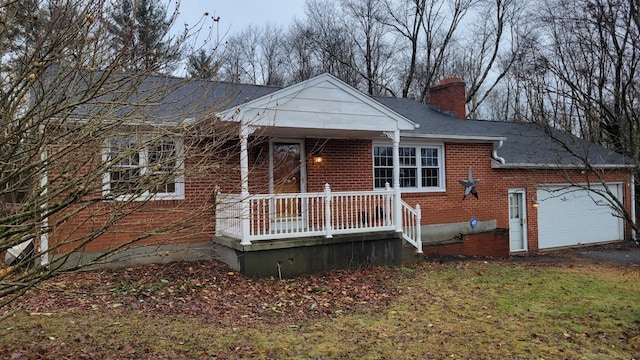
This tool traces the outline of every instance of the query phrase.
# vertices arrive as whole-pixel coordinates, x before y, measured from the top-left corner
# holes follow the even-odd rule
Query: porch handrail
[[[242,232],[241,224],[242,216],[242,196],[239,194],[218,194],[216,197],[216,212],[215,216],[216,224],[215,230],[217,236],[225,235],[235,238],[242,238]]]
[[[345,234],[396,230],[398,220],[402,225],[402,237],[416,248],[418,253],[422,253],[420,224],[421,212],[419,205],[414,209],[402,200],[401,219],[395,219],[393,210],[396,194],[394,189],[389,188],[367,191],[349,191],[333,192],[327,183],[323,192],[305,193],[257,194],[248,196],[245,201],[248,206],[248,219],[243,219],[242,195],[236,194],[218,194],[216,208],[216,234],[229,236],[241,240],[241,244],[248,245],[253,241],[311,236],[324,236],[328,238],[338,234]],[[247,222],[248,233],[243,230],[243,221]]]
[[[391,231],[396,228],[392,210],[395,192],[390,188],[368,191],[351,191],[333,192],[327,184],[323,192],[306,193],[257,194],[248,196],[245,201],[248,205],[248,219],[243,219],[241,194],[221,194],[217,195],[216,214],[216,234],[229,236],[240,239],[242,244],[248,244],[252,241],[307,236],[320,236],[331,237],[337,234],[359,233],[371,231]],[[242,221],[248,222],[248,233],[243,232]]]
[[[392,218],[391,208],[394,194],[393,190],[354,191],[332,192],[327,183],[323,192],[308,193],[259,194],[249,196],[250,222],[250,233],[243,238],[251,241],[258,240],[271,239],[276,235],[281,238],[304,236],[324,236],[329,238],[337,234],[359,233],[369,231],[393,230],[395,224]]]
[[[401,200],[402,208],[402,224],[403,226],[402,237],[416,248],[416,253],[422,253],[421,228],[421,209],[419,204],[417,204],[415,209],[411,207],[407,202]]]

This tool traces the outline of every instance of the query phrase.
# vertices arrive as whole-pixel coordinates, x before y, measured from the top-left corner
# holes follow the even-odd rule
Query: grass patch
[[[386,281],[394,284],[396,290],[392,298],[382,305],[353,311],[338,309],[329,316],[311,319],[281,315],[260,322],[242,314],[230,325],[208,316],[195,317],[177,313],[155,316],[143,311],[102,308],[86,312],[53,312],[50,316],[18,312],[0,323],[0,356],[7,357],[38,353],[44,358],[60,358],[61,354],[100,358],[118,354],[118,358],[251,358],[266,359],[281,358],[398,359],[403,358],[544,359],[627,359],[640,357],[640,272],[595,266],[566,267],[517,265],[505,262],[460,262],[440,264],[427,263],[411,268],[397,268]],[[317,296],[336,291],[330,285],[309,289],[304,296]],[[295,290],[303,287],[296,279],[284,287],[295,300]],[[111,286],[124,296],[131,293],[131,284]],[[259,307],[249,297],[237,307]],[[170,291],[168,282],[159,282],[156,291]],[[237,316],[232,312],[225,316]]]

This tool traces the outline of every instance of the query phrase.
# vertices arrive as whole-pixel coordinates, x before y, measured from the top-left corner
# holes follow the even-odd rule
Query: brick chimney
[[[465,107],[466,96],[465,83],[460,78],[454,77],[442,79],[439,84],[430,88],[429,97],[429,103],[440,108],[440,109],[452,112],[457,118],[466,119],[466,105]]]

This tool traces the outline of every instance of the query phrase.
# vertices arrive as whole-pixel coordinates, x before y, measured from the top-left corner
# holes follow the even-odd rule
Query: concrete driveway
[[[521,256],[513,256],[511,260],[518,261],[543,262],[569,262],[582,259],[616,264],[628,266],[640,266],[640,248],[632,242],[626,242],[589,246],[570,249],[563,249],[546,251],[533,254],[528,254]]]

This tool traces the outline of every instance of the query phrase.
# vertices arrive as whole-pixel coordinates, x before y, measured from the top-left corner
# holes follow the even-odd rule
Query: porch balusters
[[[398,224],[404,238],[421,251],[420,217],[422,212],[418,206],[414,209],[397,197],[397,191],[387,183],[384,190],[333,192],[329,184],[324,184],[324,192],[314,193],[259,194],[250,195],[245,187],[243,194],[218,194],[216,208],[216,235],[239,239],[242,245],[249,245],[252,241],[314,236],[323,236],[330,239],[335,235],[397,230]],[[395,209],[399,199],[401,209]]]

